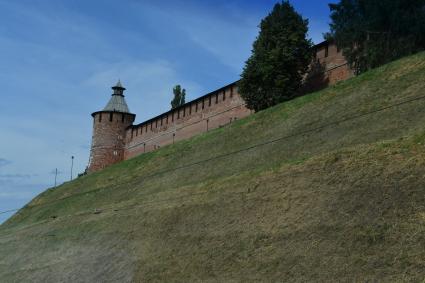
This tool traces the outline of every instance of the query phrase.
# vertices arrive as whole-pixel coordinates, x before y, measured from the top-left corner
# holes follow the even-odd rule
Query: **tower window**
[[[325,58],[328,57],[329,53],[329,45],[326,45],[325,50]]]
[[[152,132],[153,128],[153,123],[151,121],[150,125],[150,129]]]
[[[145,127],[145,131],[147,134],[147,128],[148,128],[146,123]]]
[[[99,122],[103,121],[102,120],[102,113],[100,113],[99,116]]]
[[[226,97],[226,91],[224,88],[223,93],[223,101],[225,101]]]
[[[203,110],[205,106],[205,102],[203,98],[202,103],[202,108]]]
[[[186,107],[184,107],[183,110],[183,117],[185,117],[186,111]]]
[[[180,109],[178,109],[177,112],[177,119],[181,118],[180,117]]]
[[[211,105],[211,100],[212,100],[210,95],[209,98],[209,108]]]
[[[125,116],[123,112],[122,114],[122,122],[124,122],[125,118]]]
[[[172,122],[174,122],[174,112],[170,113],[172,114]]]
[[[163,123],[163,116],[161,116],[161,122],[160,124],[162,127]]]
[[[195,112],[199,111],[198,110],[198,102],[196,102],[195,108]]]
[[[189,105],[189,115],[191,115],[192,111],[192,105]]]
[[[157,128],[158,124],[158,120],[156,118],[155,123],[155,128]]]
[[[216,98],[215,96],[216,100],[215,98],[215,104],[219,103],[218,102],[218,93],[216,93]]]
[[[233,86],[231,86],[230,91],[230,96],[232,99],[233,95]]]
[[[110,113],[109,120],[111,123],[113,119],[113,113]]]

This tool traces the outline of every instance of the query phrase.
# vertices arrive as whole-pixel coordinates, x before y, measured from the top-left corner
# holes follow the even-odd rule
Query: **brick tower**
[[[126,129],[134,122],[136,115],[131,113],[130,112],[123,94],[125,89],[119,80],[116,85],[112,87],[113,93],[107,105],[103,110],[92,113],[93,121],[93,129],[92,142],[88,170],[90,172],[94,172],[102,169],[107,166],[124,160],[124,150]]]

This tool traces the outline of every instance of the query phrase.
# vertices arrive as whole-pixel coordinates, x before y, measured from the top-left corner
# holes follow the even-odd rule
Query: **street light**
[[[71,182],[73,178],[73,166],[74,156],[71,156]]]
[[[55,180],[54,185],[55,183],[54,187],[56,188],[57,184],[57,177],[58,171],[56,167],[55,169]]]

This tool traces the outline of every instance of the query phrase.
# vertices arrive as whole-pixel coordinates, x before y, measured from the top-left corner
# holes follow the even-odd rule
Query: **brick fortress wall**
[[[151,151],[166,145],[171,144],[177,141],[187,139],[193,136],[228,124],[238,119],[242,118],[251,114],[250,110],[246,108],[243,100],[239,95],[236,83],[234,83],[208,94],[203,96],[182,106],[167,112],[140,124],[132,126],[127,130],[126,136],[125,159],[130,158],[142,153]]]
[[[127,130],[125,136],[125,142],[124,159],[128,159],[146,152],[152,151],[166,145],[171,144],[177,141],[187,139],[198,134],[220,127],[224,126],[236,120],[250,115],[252,111],[246,108],[243,100],[238,92],[237,83],[236,82],[203,96],[180,107],[169,111],[149,120],[137,125],[130,126]],[[304,91],[308,92],[315,91],[349,78],[353,75],[341,51],[337,49],[336,45],[325,41],[315,46],[315,58],[306,77],[306,85]]]
[[[238,91],[237,82],[228,85],[151,119],[137,125],[133,125],[135,114],[130,114],[124,99],[123,91],[126,89],[118,82],[117,86],[112,87],[114,94],[123,98],[114,97],[108,104],[112,102],[113,108],[107,106],[104,110],[93,113],[93,136],[88,171],[95,172],[107,166],[159,148],[177,141],[187,139],[198,134],[220,127],[225,126],[236,120],[249,115],[253,112],[245,107],[245,103]],[[304,86],[301,91],[305,93],[322,89],[339,81],[347,79],[353,75],[344,57],[334,44],[325,41],[314,47],[315,57],[304,79]],[[117,111],[114,107],[118,107],[121,112]]]
[[[342,51],[338,49],[336,45],[327,41],[325,41],[313,47],[315,56],[310,66],[305,78],[305,83],[303,91],[307,93],[319,90],[335,84],[340,81],[346,80],[354,75],[345,58],[342,53]]]

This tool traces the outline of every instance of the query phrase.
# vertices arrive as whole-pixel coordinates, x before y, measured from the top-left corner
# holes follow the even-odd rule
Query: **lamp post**
[[[56,167],[55,169],[55,177],[54,188],[56,188],[57,184],[57,177],[58,171]]]
[[[73,178],[73,166],[74,156],[71,156],[71,180],[70,178],[71,182]]]

